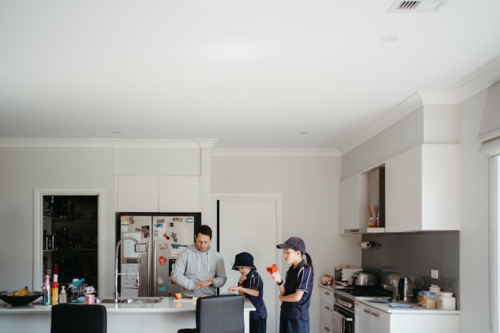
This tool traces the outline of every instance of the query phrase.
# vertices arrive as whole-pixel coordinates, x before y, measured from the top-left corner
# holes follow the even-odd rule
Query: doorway
[[[249,252],[254,258],[254,264],[262,278],[264,285],[264,300],[268,312],[267,331],[273,333],[278,331],[277,326],[279,314],[279,307],[278,296],[275,283],[266,271],[266,267],[274,263],[279,264],[281,260],[281,253],[275,246],[281,242],[281,194],[214,194],[216,207],[218,235],[217,239],[218,249],[224,259],[227,278],[227,284],[220,290],[221,294],[226,293],[228,288],[236,285],[241,274],[231,268],[235,255],[242,252]],[[281,266],[280,273],[285,273]]]

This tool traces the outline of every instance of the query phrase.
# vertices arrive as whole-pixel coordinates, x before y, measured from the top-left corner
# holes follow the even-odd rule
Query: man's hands
[[[195,289],[195,290],[199,290],[198,289],[207,287],[213,284],[214,283],[214,279],[211,279],[207,281],[201,281],[196,284]]]

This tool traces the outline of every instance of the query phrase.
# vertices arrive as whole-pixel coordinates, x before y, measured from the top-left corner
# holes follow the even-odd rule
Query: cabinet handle
[[[326,331],[330,331],[330,329],[326,327],[325,328]]]
[[[325,306],[325,310],[326,309],[330,311],[331,309],[329,307]]]
[[[372,312],[371,314],[376,317],[378,318],[379,316],[380,318],[380,314],[378,313]]]
[[[366,309],[364,309],[364,312],[369,314],[373,314],[372,313],[370,310]]]
[[[323,292],[327,295],[330,296],[330,293],[328,292]]]

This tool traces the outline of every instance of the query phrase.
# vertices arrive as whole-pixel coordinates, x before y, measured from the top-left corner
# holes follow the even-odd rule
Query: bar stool
[[[68,304],[52,305],[51,318],[51,333],[107,333],[107,317],[106,306],[98,305]]]
[[[224,295],[222,296],[213,296],[198,298],[196,306],[196,329],[183,329],[176,331],[179,333],[244,333],[244,296],[240,295]]]

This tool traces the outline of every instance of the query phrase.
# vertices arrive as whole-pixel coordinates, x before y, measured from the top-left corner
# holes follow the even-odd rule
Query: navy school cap
[[[249,267],[254,269],[258,269],[254,266],[254,259],[252,255],[246,252],[242,252],[242,253],[237,254],[235,258],[235,262],[233,264],[232,270],[237,270],[238,267]]]
[[[306,247],[304,241],[299,237],[290,237],[286,242],[282,244],[278,244],[276,247],[280,249],[286,249],[295,248],[299,250],[303,255],[306,254]]]

